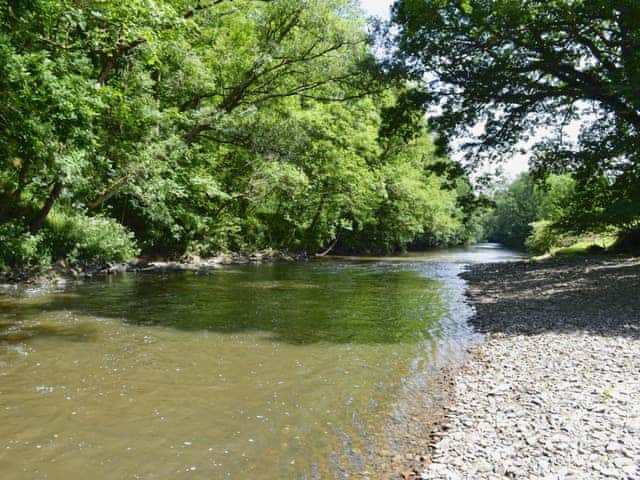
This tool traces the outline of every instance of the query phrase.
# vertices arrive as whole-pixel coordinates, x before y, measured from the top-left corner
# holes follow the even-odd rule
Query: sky
[[[393,2],[393,0],[361,0],[361,4],[365,12],[372,16],[377,16],[384,19],[388,19],[389,15],[389,9]]]
[[[389,19],[389,10],[394,1],[395,0],[360,0],[362,7],[366,14],[379,17],[385,19]],[[504,172],[508,177],[513,178],[520,173],[528,169],[528,155],[518,154],[506,161],[502,166]],[[453,156],[455,159],[461,155],[454,153]],[[527,144],[518,146],[527,149]],[[534,136],[533,140],[537,139]]]

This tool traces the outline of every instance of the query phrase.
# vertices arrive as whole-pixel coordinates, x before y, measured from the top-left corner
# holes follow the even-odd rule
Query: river
[[[332,258],[301,263],[226,267],[203,274],[125,274],[71,285],[51,291],[27,290],[0,293],[0,476],[4,479],[171,479],[175,478],[340,479],[372,470],[427,432],[429,412],[439,400],[442,369],[459,361],[464,349],[478,338],[466,323],[471,312],[464,302],[464,282],[457,276],[466,263],[518,259],[518,254],[491,243],[471,247],[384,258]]]

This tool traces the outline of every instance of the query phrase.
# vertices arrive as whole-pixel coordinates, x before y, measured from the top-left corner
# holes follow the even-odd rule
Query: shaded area
[[[0,345],[2,342],[13,343],[18,343],[26,341],[36,337],[55,337],[74,342],[89,341],[95,341],[97,337],[97,328],[92,324],[88,322],[75,323],[31,322],[0,322]]]
[[[427,278],[415,269],[415,265],[318,263],[314,264],[282,264],[254,267],[248,266],[211,272],[206,275],[183,274],[153,275],[128,275],[111,282],[95,282],[71,288],[74,295],[54,294],[42,297],[31,305],[18,299],[13,303],[3,302],[17,321],[29,318],[36,312],[60,312],[97,317],[121,319],[129,324],[162,326],[185,330],[205,330],[226,333],[249,331],[265,331],[274,340],[300,345],[320,342],[365,344],[414,343],[439,332],[439,321],[445,310],[439,281]]]
[[[570,332],[582,331],[607,336],[640,337],[640,259],[609,257],[566,257],[531,263],[524,262],[480,265],[474,266],[462,275],[469,283],[470,302],[476,307],[476,314],[471,321],[482,333],[539,334],[547,331]]]

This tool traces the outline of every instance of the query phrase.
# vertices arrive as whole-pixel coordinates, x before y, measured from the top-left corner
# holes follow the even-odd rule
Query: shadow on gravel
[[[534,263],[523,262],[479,265],[472,267],[462,275],[469,283],[468,296],[477,313],[470,321],[480,332],[531,335],[550,331],[592,333],[605,336],[619,336],[640,338],[640,258],[582,258],[553,259]]]

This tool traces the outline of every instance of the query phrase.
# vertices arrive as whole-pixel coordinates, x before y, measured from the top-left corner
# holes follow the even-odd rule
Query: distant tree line
[[[484,233],[489,240],[502,243],[515,248],[526,249],[535,254],[553,252],[559,249],[568,253],[591,251],[601,253],[605,248],[620,252],[638,252],[639,239],[635,229],[628,230],[614,223],[595,223],[585,222],[585,216],[590,215],[590,211],[584,208],[585,201],[584,193],[580,188],[580,183],[569,175],[550,175],[541,179],[527,173],[523,173],[511,182],[497,185],[491,199],[494,207],[487,210],[483,218]]]

